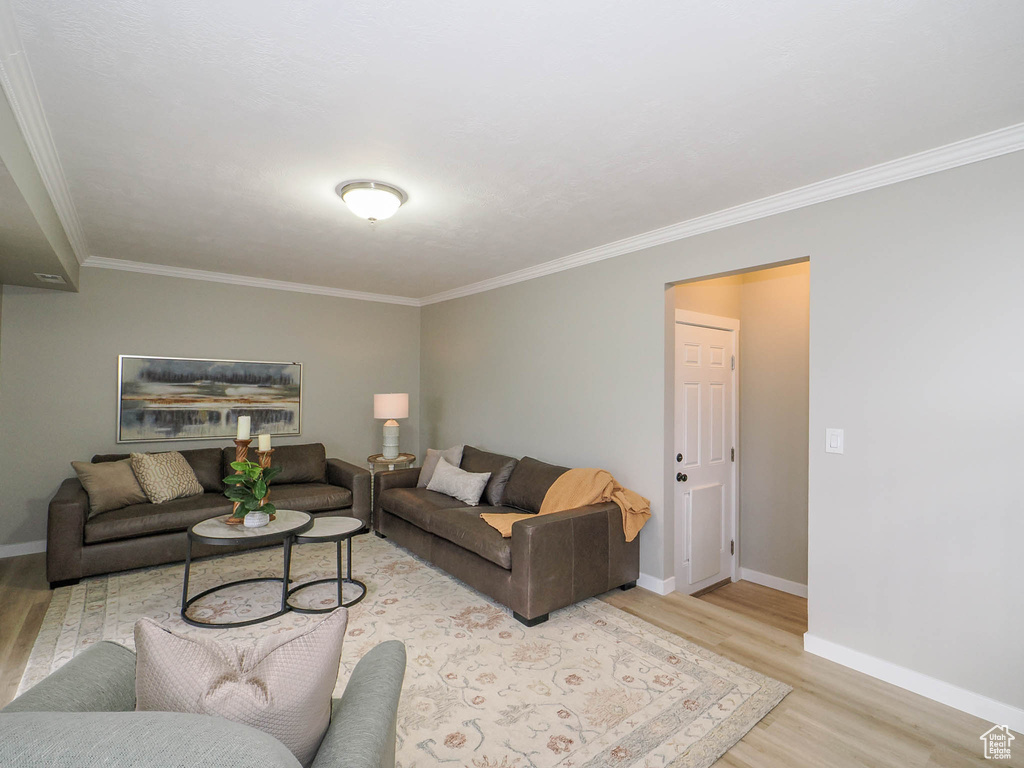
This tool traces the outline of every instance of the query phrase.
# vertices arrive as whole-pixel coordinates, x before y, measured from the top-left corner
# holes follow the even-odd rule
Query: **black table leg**
[[[343,602],[343,583],[341,565],[342,565],[341,542],[340,540],[336,542],[337,560],[337,568],[336,572],[337,576],[337,604],[340,608]]]
[[[287,603],[288,593],[288,586],[290,582],[290,568],[292,536],[287,536],[284,541],[284,553],[283,572],[282,587],[281,610],[283,612],[290,610]]]
[[[187,550],[184,575],[181,606],[181,614],[184,618],[188,603],[188,593],[190,574],[190,570],[192,547],[192,542],[190,538],[187,542]]]

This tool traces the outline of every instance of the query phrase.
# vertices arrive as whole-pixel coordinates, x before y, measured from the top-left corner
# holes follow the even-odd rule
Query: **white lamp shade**
[[[402,199],[389,189],[374,187],[363,187],[346,190],[341,197],[354,214],[362,218],[373,221],[386,219],[392,216],[402,204]]]
[[[387,394],[374,394],[374,418],[379,419],[399,419],[408,418],[409,412],[409,398],[408,393],[391,393]]]

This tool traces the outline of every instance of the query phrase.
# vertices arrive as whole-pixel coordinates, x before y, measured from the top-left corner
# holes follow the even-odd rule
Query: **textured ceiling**
[[[12,0],[21,35],[91,255],[257,276],[361,291],[419,297],[485,279],[656,228],[1024,121],[1024,4],[1017,0],[885,0],[680,3],[523,0],[515,3],[217,0]],[[372,227],[351,215],[332,191],[339,181],[371,177],[402,186],[411,199],[393,218]]]

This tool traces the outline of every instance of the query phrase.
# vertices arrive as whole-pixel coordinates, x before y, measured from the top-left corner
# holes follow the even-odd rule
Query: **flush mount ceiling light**
[[[342,182],[336,188],[336,192],[354,214],[373,223],[391,217],[409,198],[404,191],[394,186],[382,182],[365,180]]]

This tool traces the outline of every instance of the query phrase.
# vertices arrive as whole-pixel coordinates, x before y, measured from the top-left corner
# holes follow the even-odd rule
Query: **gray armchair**
[[[72,765],[101,765],[114,767],[215,765],[221,768],[294,768],[300,764],[285,746],[269,735],[247,726],[211,716],[163,712],[135,712],[135,653],[112,642],[101,642],[87,649],[0,711],[0,765],[35,766]],[[389,641],[376,646],[357,664],[341,698],[334,701],[331,722],[311,768],[394,768],[397,710],[406,664],[405,646],[399,641]]]

